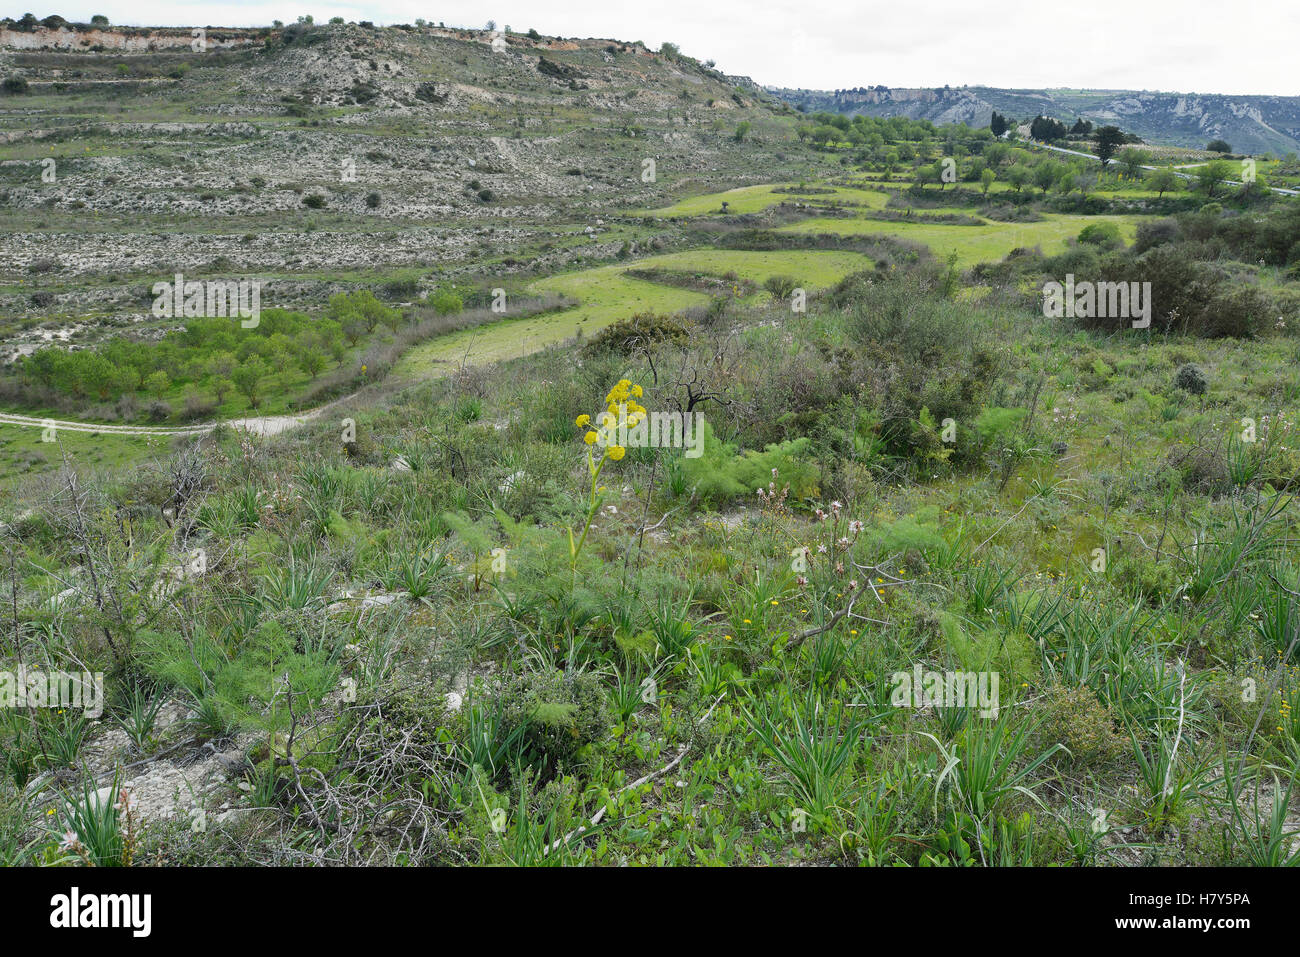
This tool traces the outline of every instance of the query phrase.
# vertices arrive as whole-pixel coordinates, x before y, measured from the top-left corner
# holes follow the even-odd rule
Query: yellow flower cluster
[[[640,398],[643,394],[642,386],[634,384],[629,379],[621,379],[609,392],[605,398],[610,411],[615,411],[619,404],[627,402],[631,399]]]
[[[607,412],[601,415],[602,424],[611,429],[615,427],[621,422],[626,422],[627,427],[634,427],[646,417],[647,410],[635,400],[643,396],[643,387],[623,378],[610,391],[606,396]]]
[[[589,429],[583,436],[584,443],[590,446],[600,442],[603,447],[602,432],[606,440],[621,424],[633,429],[647,417],[647,410],[636,401],[644,394],[643,386],[622,378],[609,392],[605,398],[607,410],[599,415],[599,431],[589,428],[592,424],[592,416],[584,414],[576,417],[575,426]],[[626,455],[626,449],[619,445],[609,445],[605,451],[605,457],[618,462]]]

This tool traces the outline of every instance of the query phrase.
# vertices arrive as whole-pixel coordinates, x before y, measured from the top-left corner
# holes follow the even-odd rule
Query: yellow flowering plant
[[[593,422],[591,415],[578,415],[574,426],[586,430],[582,437],[586,448],[590,484],[588,494],[587,512],[581,534],[575,539],[573,529],[569,529],[571,569],[575,579],[578,559],[595,516],[603,502],[605,488],[599,485],[599,478],[606,464],[623,460],[627,448],[614,442],[619,427],[631,428],[643,421],[647,413],[645,408],[635,401],[643,395],[643,387],[623,378],[605,396],[606,410],[599,414],[598,428],[592,428]]]

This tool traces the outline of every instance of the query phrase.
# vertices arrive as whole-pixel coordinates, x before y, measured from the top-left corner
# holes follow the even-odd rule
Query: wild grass
[[[123,819],[99,798],[86,761],[188,764],[209,744],[241,748],[252,767],[221,787],[239,809],[239,862],[279,862],[317,846],[329,863],[1079,865],[1141,862],[1293,864],[1298,521],[1292,496],[1300,459],[1279,439],[1263,455],[1238,436],[1242,417],[1295,419],[1294,342],[1283,329],[1255,340],[1098,333],[1045,317],[1013,287],[967,297],[974,276],[880,243],[869,256],[843,249],[691,250],[598,265],[533,281],[532,295],[571,295],[576,308],[450,330],[405,352],[384,386],[348,407],[354,438],[326,417],[265,439],[219,431],[182,461],[104,476],[73,447],[60,485],[36,477],[4,519],[0,573],[25,660],[107,672],[110,722],[12,709],[1,717],[0,860],[127,861]],[[542,349],[626,315],[708,305],[699,294],[622,275],[636,264],[750,280],[796,275],[815,292],[802,315],[762,293],[676,316],[686,336]],[[650,411],[699,411],[710,426],[704,468],[679,449],[628,448],[607,458],[583,421],[623,379]],[[967,242],[956,263],[1032,241],[1065,246],[1083,219],[1047,213],[1042,221],[981,226],[868,224],[872,230]],[[966,700],[898,701],[895,683],[917,669],[1000,677],[996,715]],[[1188,363],[1204,370],[1206,394],[1190,401],[1174,381]],[[844,202],[879,195],[861,183],[833,186]],[[196,548],[208,556],[202,573],[173,574]],[[170,838],[155,850],[166,861],[192,852]],[[50,780],[66,787],[68,808],[49,806]],[[163,727],[164,700],[185,708],[180,723]],[[869,221],[826,217],[848,232]]]

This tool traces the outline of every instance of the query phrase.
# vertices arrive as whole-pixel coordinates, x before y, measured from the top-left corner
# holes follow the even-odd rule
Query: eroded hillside
[[[12,319],[100,317],[124,322],[148,308],[150,284],[171,275],[257,275],[274,303],[323,299],[349,271],[436,267],[449,275],[487,269],[503,275],[609,257],[635,236],[607,231],[605,217],[627,207],[651,207],[688,181],[748,183],[799,172],[789,148],[789,110],[687,58],[652,53],[640,44],[520,36],[427,27],[378,30],[356,25],[294,26],[225,38],[243,46],[169,46],[126,52],[94,35],[86,48],[64,49],[58,31],[8,34],[28,38],[43,32],[51,48],[0,51],[0,73],[25,80],[25,92],[0,96],[0,199],[7,213],[0,313]]]

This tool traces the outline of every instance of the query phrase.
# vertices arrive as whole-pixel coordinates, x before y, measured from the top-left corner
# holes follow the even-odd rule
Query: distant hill
[[[1225,139],[1237,152],[1258,154],[1272,152],[1281,155],[1300,149],[1300,97],[1274,96],[1240,96],[1104,90],[1021,90],[981,87],[904,89],[879,86],[836,91],[766,88],[775,95],[806,110],[889,117],[902,116],[940,123],[963,122],[973,126],[987,126],[994,111],[1023,120],[1041,113],[1069,122],[1080,116],[1095,122],[1113,123],[1139,135],[1153,144],[1203,148],[1210,139]]]
[[[42,312],[18,283],[4,284],[7,269],[20,279],[33,263],[65,279],[118,277],[91,292],[70,288],[57,305],[134,314],[141,300],[132,290],[157,273],[214,271],[265,274],[304,271],[308,278],[282,281],[278,301],[323,295],[321,274],[353,267],[478,271],[490,259],[497,274],[561,269],[633,247],[638,236],[598,225],[613,209],[661,207],[682,190],[804,177],[809,159],[794,139],[795,111],[754,86],[675,52],[653,52],[640,43],[412,25],[300,24],[261,29],[120,27],[0,21],[0,194],[7,265],[0,267],[0,317]],[[42,159],[57,159],[57,176],[42,179]]]

